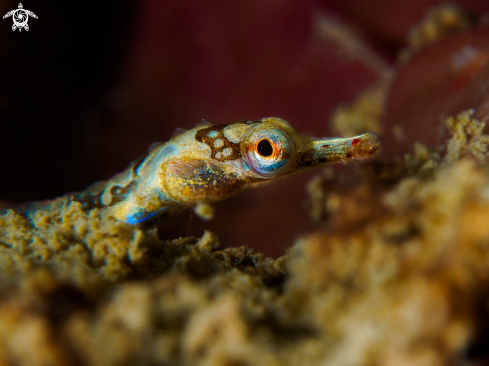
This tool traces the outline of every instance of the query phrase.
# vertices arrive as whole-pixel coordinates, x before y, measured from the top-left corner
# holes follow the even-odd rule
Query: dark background
[[[348,55],[338,44],[321,36],[314,26],[318,16],[325,15],[349,25],[386,66],[393,65],[396,55],[405,45],[405,38],[409,27],[420,21],[425,11],[441,1],[409,0],[398,1],[386,0],[218,0],[198,1],[194,0],[142,1],[117,0],[113,1],[24,1],[24,8],[33,11],[40,19],[29,18],[30,31],[12,31],[12,18],[2,19],[0,25],[0,200],[16,202],[48,199],[73,191],[79,191],[97,180],[106,179],[121,171],[156,141],[167,141],[176,128],[191,128],[203,118],[222,124],[241,118],[254,119],[269,116],[279,116],[293,123],[303,132],[318,136],[331,135],[328,123],[330,114],[339,104],[348,102],[377,79],[378,71],[367,66],[363,60]],[[164,239],[191,234],[199,237],[206,227],[218,233],[224,246],[247,245],[275,256],[281,254],[300,235],[313,227],[304,210],[306,195],[304,187],[312,173],[283,180],[275,185],[250,191],[218,204],[215,221],[205,223],[196,218],[189,224],[188,213],[163,225],[159,233]],[[476,11],[488,10],[486,1],[458,1]],[[0,1],[1,15],[17,7],[18,2]]]

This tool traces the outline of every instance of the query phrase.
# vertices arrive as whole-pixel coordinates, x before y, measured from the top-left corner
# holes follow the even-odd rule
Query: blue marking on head
[[[275,162],[265,167],[262,167],[263,169],[271,172],[276,171],[280,169],[288,163],[288,159],[284,159]]]
[[[159,213],[157,212],[153,212],[144,216],[143,215],[145,214],[138,212],[140,213],[133,214],[128,216],[126,220],[126,222],[132,225],[137,224],[143,222],[152,217],[153,217]]]
[[[144,167],[151,172],[158,172],[158,169],[164,159],[178,152],[178,150],[174,145],[170,143],[165,143],[167,144],[162,145],[156,153],[152,158],[148,157],[139,166],[136,171],[136,173],[139,177],[141,174],[141,169]],[[147,168],[148,163],[151,165]]]

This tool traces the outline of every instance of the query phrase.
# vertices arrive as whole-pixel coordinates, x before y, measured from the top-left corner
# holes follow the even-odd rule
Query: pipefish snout
[[[303,171],[332,164],[363,160],[373,155],[380,146],[380,138],[372,132],[349,138],[310,139],[300,134],[293,125],[279,118],[270,117],[255,121],[240,121],[225,125],[217,125],[204,121],[192,129],[178,134],[165,143],[153,146],[147,155],[135,162],[125,171],[109,180],[97,183],[80,193],[72,194],[50,202],[48,209],[56,209],[56,205],[66,204],[71,201],[80,202],[84,210],[99,208],[103,214],[131,224],[153,225],[161,220],[174,215],[200,202],[213,202],[225,199],[243,190],[269,183]],[[42,208],[36,204],[31,204],[26,211],[28,215]]]

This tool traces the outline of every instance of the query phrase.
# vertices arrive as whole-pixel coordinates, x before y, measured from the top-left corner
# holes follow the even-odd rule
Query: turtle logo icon
[[[37,19],[38,17],[32,12],[28,10],[24,9],[22,3],[19,3],[18,8],[9,12],[3,16],[3,19],[12,16],[13,20],[13,24],[12,29],[14,31],[18,28],[20,33],[23,27],[27,32],[29,29],[29,27],[27,23],[28,21],[29,16],[30,16]]]

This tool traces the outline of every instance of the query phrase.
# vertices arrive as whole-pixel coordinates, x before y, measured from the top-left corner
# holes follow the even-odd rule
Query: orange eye
[[[270,129],[266,129],[257,131],[251,136],[250,143],[246,150],[249,165],[257,172],[263,174],[273,174],[288,166],[290,152],[293,147],[293,144],[288,135],[280,130]]]

